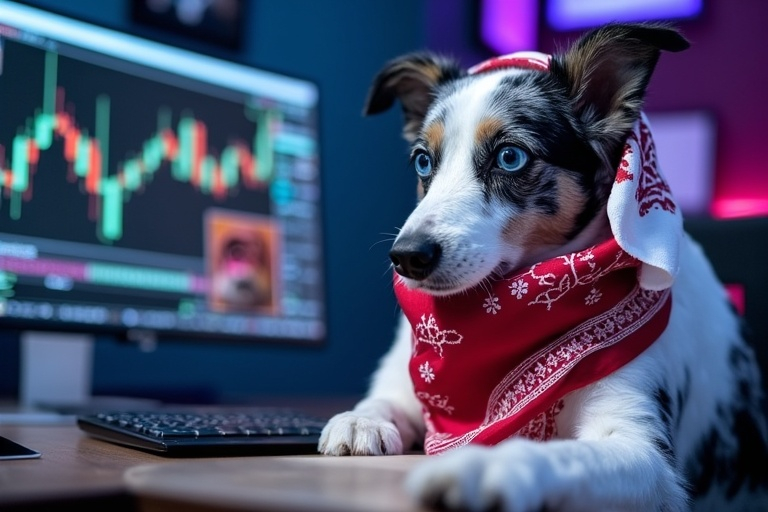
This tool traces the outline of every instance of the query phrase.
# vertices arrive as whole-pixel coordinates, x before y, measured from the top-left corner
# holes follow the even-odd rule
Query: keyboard
[[[254,408],[237,411],[182,411],[136,411],[94,412],[77,416],[77,426],[92,437],[125,446],[162,455],[183,457],[311,454],[316,453],[319,435],[327,420],[297,410],[289,409]]]

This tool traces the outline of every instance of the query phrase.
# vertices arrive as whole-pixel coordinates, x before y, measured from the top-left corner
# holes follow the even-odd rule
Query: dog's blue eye
[[[499,152],[497,158],[497,164],[500,169],[509,172],[515,172],[521,170],[527,163],[529,158],[527,153],[523,150],[514,146],[504,146]]]
[[[433,166],[431,157],[427,153],[419,152],[414,156],[413,161],[413,165],[418,175],[422,177],[426,177],[430,175]]]

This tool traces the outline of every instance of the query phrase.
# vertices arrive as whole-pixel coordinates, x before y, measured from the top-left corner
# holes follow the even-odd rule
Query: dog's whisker
[[[393,266],[391,262],[389,261],[387,261],[388,265],[387,265],[385,270],[382,273],[381,277],[383,277],[390,274],[393,270]]]
[[[379,244],[387,242],[394,242],[394,241],[396,237],[391,237],[393,238],[386,238],[375,242],[369,246],[369,251]]]
[[[388,237],[383,239],[375,242],[369,247],[369,251],[370,250],[377,245],[382,243],[389,242],[394,242],[396,239],[398,235],[397,233],[393,233],[383,232],[379,234]],[[398,229],[400,228],[395,228]]]
[[[490,278],[486,276],[479,284],[480,287],[488,294],[489,298],[493,297],[492,287],[492,283]]]

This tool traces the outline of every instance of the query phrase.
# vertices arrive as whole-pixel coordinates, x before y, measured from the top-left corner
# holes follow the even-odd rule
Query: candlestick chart
[[[240,106],[237,129],[228,126],[232,116],[227,119],[213,108],[211,116],[197,115],[194,108],[186,107],[172,86],[155,85],[144,79],[141,85],[154,88],[151,94],[130,86],[99,89],[98,83],[87,83],[87,75],[78,72],[74,62],[67,62],[66,83],[60,81],[60,57],[56,52],[35,50],[39,55],[27,65],[42,64],[42,74],[42,92],[36,105],[29,105],[26,118],[12,118],[6,115],[0,121],[5,128],[15,128],[15,134],[0,138],[0,189],[7,211],[1,210],[10,220],[22,221],[27,203],[37,201],[35,179],[51,179],[51,173],[65,173],[69,185],[88,200],[88,215],[100,243],[114,243],[124,236],[125,210],[129,202],[153,186],[159,174],[164,174],[163,180],[185,185],[191,193],[208,196],[210,200],[223,202],[245,190],[264,190],[273,177],[275,134],[281,123],[281,113],[275,109]],[[82,93],[75,101],[70,96],[83,90],[89,91],[90,97],[84,100]],[[3,75],[16,72],[6,59]],[[215,129],[209,125],[209,117],[214,120]],[[218,139],[217,143],[212,142],[213,131]],[[167,197],[168,205],[173,204],[173,197]],[[200,107],[191,99],[187,103]],[[114,80],[121,79],[116,72]]]

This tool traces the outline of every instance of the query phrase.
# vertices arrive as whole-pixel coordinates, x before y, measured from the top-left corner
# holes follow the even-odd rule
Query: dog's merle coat
[[[505,68],[470,76],[452,61],[426,53],[407,55],[389,63],[375,79],[365,108],[368,114],[384,111],[400,100],[405,118],[404,136],[412,145],[411,165],[419,176],[420,201],[398,235],[391,252],[394,267],[408,286],[436,295],[453,295],[522,267],[594,245],[611,235],[605,208],[625,139],[640,114],[645,91],[661,50],[682,51],[689,44],[677,31],[660,24],[612,24],[586,34],[564,53],[553,56],[549,72]],[[686,236],[681,249],[681,268],[672,290],[673,304],[669,325],[658,340],[631,363],[602,380],[567,395],[557,420],[558,438],[541,444],[516,437],[493,447],[465,446],[425,461],[408,477],[407,488],[423,504],[473,510],[500,509],[506,511],[764,511],[768,510],[768,450],[759,371],[726,294],[698,245]],[[321,436],[320,451],[332,455],[401,453],[423,440],[424,424],[407,368],[410,355],[410,326],[403,319],[391,351],[382,359],[367,396],[350,412],[333,417]]]

